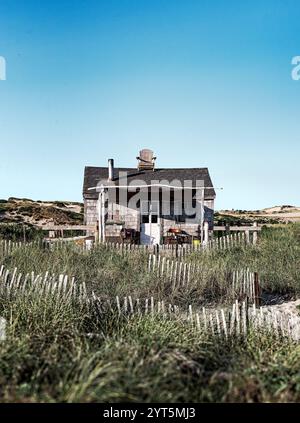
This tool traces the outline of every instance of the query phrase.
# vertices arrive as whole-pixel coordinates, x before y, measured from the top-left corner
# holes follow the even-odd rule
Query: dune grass
[[[145,401],[150,402],[239,402],[300,401],[300,346],[287,339],[276,339],[269,333],[250,333],[247,339],[222,339],[198,332],[176,320],[169,320],[156,316],[141,316],[127,317],[108,312],[100,316],[94,311],[62,297],[41,297],[35,294],[11,296],[0,290],[0,315],[7,320],[7,339],[0,343],[0,401],[93,402]],[[145,271],[147,255],[137,252],[124,255],[99,247],[89,253],[67,247],[53,251],[36,247],[21,248],[4,257],[0,257],[0,263],[10,268],[18,267],[20,272],[27,273],[33,271],[39,274],[46,272],[74,275],[78,281],[83,281],[101,297],[109,297],[131,295],[136,298],[148,298],[152,296],[181,304],[213,302],[217,304],[225,300],[228,272],[233,269],[245,267],[259,272],[264,289],[270,292],[296,295],[300,294],[300,232],[299,225],[286,225],[288,227],[263,231],[258,246],[237,247],[228,251],[213,251],[189,256],[185,260],[196,261],[202,270],[200,279],[191,289],[172,291],[167,284],[160,283]]]
[[[290,341],[276,339],[266,333],[250,334],[247,339],[222,339],[198,332],[176,320],[163,319],[158,316],[141,316],[127,317],[109,313],[99,316],[73,302],[53,297],[41,298],[35,294],[6,299],[2,293],[0,305],[0,314],[7,319],[7,340],[0,343],[0,402],[37,402],[123,402],[205,402],[300,401],[300,376],[299,371],[300,347]]]
[[[285,294],[293,298],[300,294],[300,224],[292,224],[285,227],[273,228],[263,228],[258,245],[237,246],[228,250],[214,250],[190,254],[184,259],[188,262],[197,263],[199,270],[196,279],[189,287],[174,289],[165,280],[158,283],[157,278],[147,273],[147,265],[148,255],[142,252],[136,251],[125,254],[99,246],[89,252],[84,252],[70,246],[65,246],[52,251],[35,246],[18,249],[8,256],[0,258],[0,263],[10,268],[17,267],[19,271],[25,274],[33,271],[37,274],[48,272],[58,274],[64,273],[74,277],[80,282],[86,282],[88,289],[93,290],[99,295],[109,297],[131,295],[136,298],[147,298],[152,296],[156,299],[181,305],[196,304],[200,305],[224,302],[231,296],[229,291],[232,271],[247,268],[254,272],[258,272],[261,286],[265,292],[276,294]]]

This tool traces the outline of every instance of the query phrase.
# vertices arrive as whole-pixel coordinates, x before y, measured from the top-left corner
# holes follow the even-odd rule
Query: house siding
[[[139,210],[132,209],[118,204],[109,204],[106,223],[106,235],[107,239],[116,239],[120,237],[120,231],[122,227],[130,229],[135,229],[136,231],[140,231],[140,214]],[[164,237],[170,228],[178,228],[186,232],[192,236],[199,236],[199,223],[188,223],[186,222],[178,223],[171,219],[161,217],[160,221],[161,225],[161,232]],[[97,200],[85,199],[84,204],[85,223],[88,225],[97,225],[98,219],[97,204]],[[213,225],[214,200],[205,200],[204,204],[205,208],[205,218],[209,223],[210,229],[212,229]]]
[[[89,226],[92,225],[96,225],[98,220],[97,211],[97,200],[95,200],[85,199],[84,204],[84,220],[85,224]]]

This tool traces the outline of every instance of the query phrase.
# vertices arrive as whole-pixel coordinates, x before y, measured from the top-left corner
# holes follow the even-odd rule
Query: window
[[[158,215],[154,214],[152,214],[151,218],[152,216],[152,223],[158,223]]]
[[[141,223],[145,224],[143,223],[149,223],[149,215],[148,215],[145,214],[141,215]]]
[[[159,202],[157,201],[143,201],[142,200],[140,209],[141,217],[141,223],[158,223],[159,221]]]

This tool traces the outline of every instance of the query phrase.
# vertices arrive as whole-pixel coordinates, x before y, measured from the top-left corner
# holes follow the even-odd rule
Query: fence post
[[[207,246],[209,239],[209,224],[206,220],[204,223],[204,234],[203,245],[206,246]]]
[[[254,231],[253,232],[253,244],[255,245],[257,243],[258,233],[256,230]],[[259,226],[258,225],[256,221],[253,223],[254,228],[255,227]]]
[[[255,304],[256,306],[260,306],[260,291],[259,280],[258,273],[256,272],[254,272],[254,290],[255,298],[254,296]]]
[[[250,242],[250,234],[249,230],[247,230],[245,231],[246,239],[246,243],[249,244]]]
[[[225,234],[228,235],[230,234],[230,225],[227,221],[225,224]]]

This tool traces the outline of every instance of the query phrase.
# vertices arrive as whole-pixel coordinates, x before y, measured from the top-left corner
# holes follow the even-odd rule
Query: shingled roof
[[[148,170],[140,171],[135,168],[114,168],[114,184],[117,186],[122,184],[122,180],[119,180],[119,172],[127,172],[127,182],[131,183],[136,180],[142,180],[149,185],[154,180],[158,181],[165,180],[169,181],[170,183],[174,180],[179,180],[182,184],[187,180],[191,180],[192,184],[196,186],[196,181],[204,181],[204,187],[213,187],[208,168],[159,168],[152,170]],[[98,198],[98,193],[94,190],[87,190],[89,188],[97,186],[99,181],[108,179],[108,167],[89,167],[85,167],[84,176],[83,193],[83,197],[87,199],[94,199]],[[211,189],[205,189],[205,199],[214,199],[216,194],[214,189],[210,188]]]

